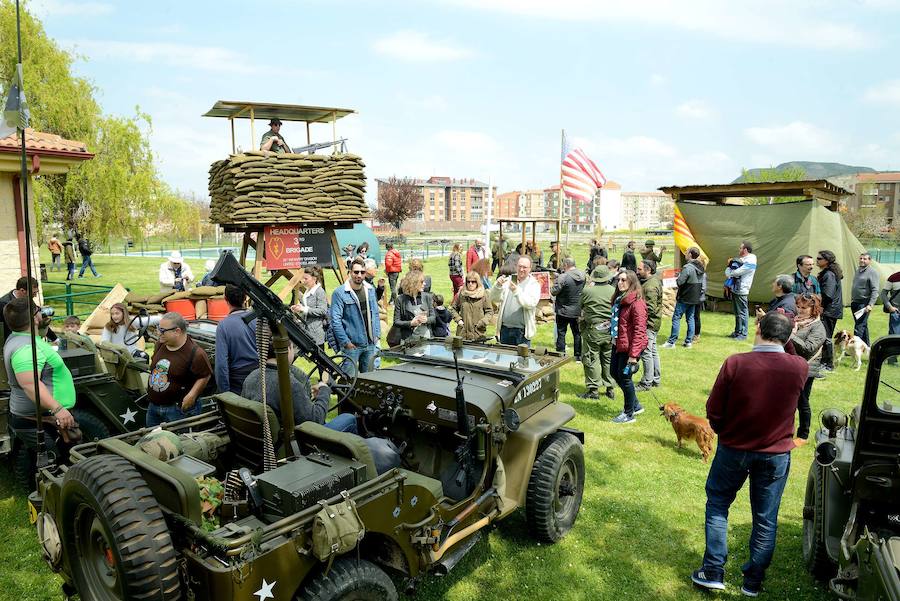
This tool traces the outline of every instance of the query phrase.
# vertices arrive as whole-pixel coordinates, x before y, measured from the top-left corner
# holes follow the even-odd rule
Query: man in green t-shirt
[[[291,148],[280,134],[280,130],[282,123],[278,118],[274,118],[269,121],[270,130],[263,134],[260,145],[260,150],[267,151],[271,151],[279,154],[291,152]]]
[[[4,344],[3,358],[8,373],[15,375],[10,378],[10,427],[25,444],[34,444],[35,394],[34,369],[30,333],[30,320],[40,321],[40,308],[27,298],[16,298],[7,304],[3,310],[3,316],[12,332]],[[37,365],[39,376],[38,387],[41,407],[45,415],[54,415],[60,428],[66,429],[75,425],[75,419],[69,411],[75,406],[76,396],[72,375],[55,349],[39,337],[36,342]]]

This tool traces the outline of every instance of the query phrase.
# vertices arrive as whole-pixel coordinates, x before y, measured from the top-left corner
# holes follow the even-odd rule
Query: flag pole
[[[18,109],[17,130],[21,142],[20,157],[20,185],[22,190],[21,197],[23,212],[26,258],[26,287],[28,300],[30,320],[30,335],[32,362],[32,374],[34,386],[34,396],[36,415],[36,429],[37,457],[36,466],[38,470],[48,465],[49,461],[44,444],[44,435],[41,418],[40,381],[38,370],[36,341],[37,335],[34,316],[31,312],[35,292],[32,285],[32,271],[33,273],[30,215],[28,197],[28,177],[24,109],[22,101],[24,97],[24,81],[22,61],[22,47],[20,17],[20,1],[16,0],[17,65],[18,93],[17,105]],[[15,373],[9,375],[15,378]]]
[[[561,135],[561,148],[559,158],[560,182],[558,217],[557,240],[558,253],[557,256],[557,266],[561,265],[564,256],[567,249],[562,246],[562,234],[563,210],[565,199],[563,184],[563,178],[562,165],[564,148],[565,132],[563,128]],[[566,234],[566,242],[568,237]]]

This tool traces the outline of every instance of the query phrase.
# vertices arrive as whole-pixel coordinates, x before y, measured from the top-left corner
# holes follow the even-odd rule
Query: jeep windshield
[[[533,374],[555,364],[562,358],[551,355],[537,357],[530,354],[525,357],[520,357],[515,349],[489,345],[472,346],[466,345],[456,351],[459,364],[463,367],[506,373],[511,371],[526,374]],[[438,361],[453,364],[453,350],[447,343],[424,341],[407,347],[401,352],[386,352],[382,354],[412,361],[431,362]]]

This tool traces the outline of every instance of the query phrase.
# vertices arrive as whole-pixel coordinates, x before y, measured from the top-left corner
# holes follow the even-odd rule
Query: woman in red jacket
[[[647,334],[647,308],[643,298],[641,285],[635,273],[631,271],[623,271],[615,277],[616,289],[612,297],[613,301],[610,333],[614,341],[609,370],[624,393],[624,410],[611,421],[615,423],[631,423],[635,421],[634,415],[642,413],[644,410],[637,399],[631,376],[638,370],[638,359],[648,343]]]

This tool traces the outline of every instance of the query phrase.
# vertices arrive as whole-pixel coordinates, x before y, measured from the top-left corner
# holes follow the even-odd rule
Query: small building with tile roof
[[[23,211],[21,199],[21,140],[16,133],[0,139],[0,295],[14,288],[16,280],[26,274],[27,270]],[[27,165],[30,179],[38,175],[66,173],[75,165],[94,156],[83,142],[68,140],[60,136],[29,129],[25,130]],[[36,237],[36,219],[32,195],[33,185],[28,181],[29,211],[32,235],[32,251],[33,275],[39,280],[39,261]]]

